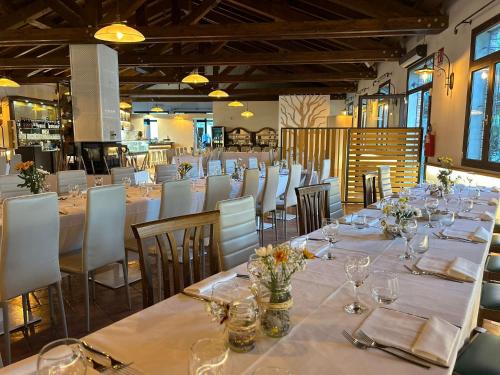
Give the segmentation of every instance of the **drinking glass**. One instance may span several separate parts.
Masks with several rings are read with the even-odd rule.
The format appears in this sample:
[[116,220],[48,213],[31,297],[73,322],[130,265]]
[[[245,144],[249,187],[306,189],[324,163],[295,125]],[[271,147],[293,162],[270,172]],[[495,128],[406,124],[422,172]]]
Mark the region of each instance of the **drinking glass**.
[[359,215],[353,215],[352,222],[352,223],[356,229],[363,229],[367,227],[367,220],[366,215],[361,215],[357,214]]
[[190,349],[189,368],[189,375],[223,375],[225,372],[229,349],[223,340],[210,338],[203,338],[194,343]]
[[448,206],[451,199],[453,198],[454,192],[453,188],[450,187],[448,190],[443,191],[443,198],[445,205],[445,209],[448,210]]
[[414,217],[409,219],[401,219],[398,225],[399,230],[401,237],[405,239],[405,252],[400,256],[400,260],[410,260],[415,258],[412,248],[409,243],[417,232],[418,226],[417,220]]
[[51,184],[47,183],[44,183],[43,186],[43,191],[46,192],[50,192],[51,190]]
[[344,267],[348,280],[353,284],[354,290],[354,301],[349,304],[344,306],[344,310],[349,314],[360,314],[364,313],[368,309],[360,303],[358,293],[358,288],[361,287],[369,275],[370,257],[367,255],[353,255],[347,257]]
[[379,304],[384,305],[388,305],[396,301],[399,295],[399,285],[398,278],[397,274],[392,272],[380,270],[372,271],[371,280],[371,294],[373,299]]
[[411,242],[411,247],[413,252],[420,255],[424,254],[428,250],[429,246],[429,236],[427,235],[422,235],[424,234],[418,235],[418,234],[414,236],[412,241]]
[[94,176],[94,186],[99,187],[99,186],[103,186],[103,177],[101,176]]
[[322,232],[326,240],[328,240],[329,244],[329,249],[332,250],[336,241],[337,235],[338,237],[339,227],[339,223],[337,219],[330,219],[324,218],[322,221]]
[[425,226],[429,228],[434,228],[434,227],[431,222],[431,217],[434,212],[435,212],[439,205],[439,201],[437,198],[431,197],[427,197],[425,200],[424,207],[426,208],[428,215],[428,222]]
[[83,351],[83,349],[79,340],[71,338],[66,338],[54,341],[44,346],[39,353],[37,361],[37,374],[42,375],[56,374],[61,375],[82,375],[87,373],[87,361]]
[[440,214],[439,218],[439,222],[442,227],[448,227],[452,225],[455,221],[455,213],[452,211],[441,211]]
[[458,195],[459,198],[461,198],[462,194],[465,189],[465,185],[461,184],[455,184],[454,190],[455,190]]
[[76,185],[70,185],[69,189],[70,197],[73,198],[73,206],[77,207],[78,199],[79,198],[81,194],[80,187],[77,183]]
[[481,196],[481,192],[480,188],[476,187],[474,188],[472,188],[469,195],[471,199],[475,200],[479,200],[480,196]]
[[260,367],[262,368],[258,368],[252,372],[252,375],[292,375],[292,374],[289,370],[281,368],[275,367]]
[[260,261],[260,257],[256,254],[252,254],[249,258],[247,265],[247,270],[249,275],[250,287],[251,290],[254,295],[258,295],[258,289],[260,280],[262,277],[262,264]]
[[131,178],[127,176],[126,176],[122,178],[122,181],[126,188],[129,188],[131,185]]
[[295,250],[302,253],[306,248],[307,241],[307,237],[292,237],[289,241],[289,245],[291,249]]
[[410,195],[410,189],[406,187],[402,187],[399,192],[399,194],[398,192],[399,198],[408,198]]
[[473,199],[465,197],[460,199],[460,211],[463,212],[469,212],[473,209],[474,203]]

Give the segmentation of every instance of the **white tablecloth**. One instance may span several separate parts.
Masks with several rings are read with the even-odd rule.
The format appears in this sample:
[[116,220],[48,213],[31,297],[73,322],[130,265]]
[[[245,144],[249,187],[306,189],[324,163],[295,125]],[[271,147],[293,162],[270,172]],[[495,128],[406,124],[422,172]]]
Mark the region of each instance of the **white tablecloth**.
[[[278,340],[259,336],[256,347],[253,351],[243,354],[229,352],[229,374],[251,374],[257,367],[272,366],[287,368],[295,374],[366,374],[369,369],[369,374],[452,374],[453,363],[449,369],[433,366],[429,371],[374,350],[359,350],[350,345],[342,336],[342,330],[355,331],[368,314],[352,316],[344,313],[343,306],[352,301],[352,286],[346,282],[343,265],[347,256],[360,251],[368,253],[372,260],[372,269],[388,269],[399,274],[400,296],[396,303],[386,307],[424,317],[438,316],[462,328],[460,334],[461,344],[475,325],[477,307],[480,291],[480,281],[460,284],[430,276],[416,276],[409,273],[397,258],[404,249],[403,239],[387,240],[374,228],[357,230],[347,225],[341,225],[339,239],[333,251],[336,258],[332,261],[310,260],[305,271],[295,274],[292,281],[294,302],[292,313],[293,328],[287,336]],[[182,295],[177,295],[89,335],[85,340],[125,361],[133,361],[135,367],[147,374],[171,373],[176,374],[186,374],[190,346],[197,338],[222,336],[221,326],[209,317],[204,303]],[[452,258],[460,256],[482,265],[488,253],[489,243],[480,244],[464,243],[430,237],[429,255]],[[20,374],[35,366],[36,357],[32,357],[3,369],[0,373]],[[458,228],[471,229],[479,225],[492,232],[494,223],[459,219],[454,225]],[[361,289],[361,301],[371,308],[376,308],[371,298],[367,281]],[[328,249],[324,242],[309,241],[308,248],[319,255]],[[496,212],[497,206],[485,206],[480,209]],[[498,193],[483,193],[484,197],[498,197]],[[235,268],[239,272],[245,272],[245,264]],[[419,232],[430,233],[429,229],[420,227]],[[322,233],[313,233],[310,237],[320,237]]]

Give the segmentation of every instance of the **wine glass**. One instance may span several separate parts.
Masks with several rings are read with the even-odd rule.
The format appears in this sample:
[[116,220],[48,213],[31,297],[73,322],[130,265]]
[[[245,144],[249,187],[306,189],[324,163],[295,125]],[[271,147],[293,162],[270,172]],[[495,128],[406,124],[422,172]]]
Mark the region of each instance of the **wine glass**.
[[56,374],[63,375],[82,375],[87,373],[87,361],[80,341],[72,338],[64,338],[52,342],[44,346],[39,353],[37,361],[37,374],[42,375]]
[[339,230],[339,223],[337,219],[332,219],[324,218],[322,221],[322,232],[326,240],[328,240],[329,244],[329,250],[330,252],[333,248],[337,238]]
[[466,197],[460,199],[460,212],[469,212],[473,209],[474,203],[473,199]]
[[103,185],[103,177],[101,176],[95,176],[94,179],[94,186],[98,187]]
[[416,218],[410,218],[406,219],[400,219],[398,226],[401,237],[405,239],[405,252],[400,256],[400,260],[410,260],[415,258],[412,248],[409,243],[415,235],[417,233],[418,225]]
[[439,222],[442,227],[450,227],[455,221],[455,213],[452,211],[442,211],[441,213],[440,211]]
[[81,187],[77,184],[75,185],[70,185],[69,190],[70,196],[73,200],[73,206],[77,207],[78,199],[79,198],[81,193],[80,188]]
[[426,234],[418,234],[413,237],[413,238],[411,242],[411,247],[413,252],[417,254],[422,255],[428,250],[429,246],[429,236]]
[[450,201],[453,197],[454,193],[454,191],[452,187],[448,187],[450,188],[444,190],[443,193],[443,198],[445,205],[445,209],[448,210],[448,206]]
[[399,295],[399,283],[397,274],[392,272],[381,270],[377,270],[372,272],[371,279],[371,294],[376,303],[383,305],[388,305],[396,301]]
[[357,214],[359,215],[354,215],[352,222],[355,228],[358,229],[363,229],[367,227],[367,220],[366,215],[365,215]]
[[426,227],[430,228],[434,228],[434,227],[431,222],[431,217],[434,212],[435,212],[439,205],[439,201],[437,198],[431,197],[427,197],[425,200],[424,207],[426,208],[428,215],[428,224],[426,224]]
[[131,178],[128,176],[126,176],[122,178],[122,181],[126,188],[127,190],[131,185]]
[[344,306],[344,310],[349,314],[360,314],[364,313],[368,308],[360,303],[358,293],[358,288],[361,287],[369,275],[370,257],[364,254],[362,255],[356,255],[348,256],[344,265],[344,267],[348,280],[353,284],[354,290],[354,301],[351,303]]
[[194,343],[190,349],[189,368],[189,375],[214,374],[224,374],[228,357],[229,349],[223,340],[210,338],[203,338]]
[[455,186],[455,190],[457,193],[459,198],[461,198],[461,196],[463,192],[465,189],[465,185],[461,184],[456,184]]

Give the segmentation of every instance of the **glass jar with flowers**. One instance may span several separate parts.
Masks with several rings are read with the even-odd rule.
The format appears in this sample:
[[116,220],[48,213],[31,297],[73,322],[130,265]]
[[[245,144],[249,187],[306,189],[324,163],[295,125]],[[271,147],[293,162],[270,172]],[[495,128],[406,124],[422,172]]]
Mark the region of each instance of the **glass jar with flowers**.
[[[386,219],[382,219],[380,223],[384,233],[388,238],[394,238],[399,235],[399,231],[398,226],[402,220],[407,220],[420,217],[423,215],[420,209],[416,207],[414,207],[408,203],[409,197],[394,199],[385,203],[383,207],[383,212],[386,217]],[[390,224],[387,219],[387,218],[393,217],[395,221],[395,224]]]
[[288,243],[274,246],[270,245],[256,249],[256,253],[258,257],[256,261],[260,263],[260,281],[258,299],[260,314],[260,320],[262,331],[267,335],[271,337],[282,337],[288,334],[291,328],[290,311],[293,305],[293,301],[291,293],[291,278],[294,273],[305,269],[306,261],[306,255],[304,251],[293,249]]
[[180,179],[184,179],[189,171],[192,169],[192,164],[188,162],[182,162],[178,167],[177,169]]
[[449,194],[452,190],[453,186],[455,182],[451,177],[453,164],[453,159],[450,157],[444,156],[438,158],[438,162],[442,165],[437,175],[437,178],[439,182],[439,189],[441,192],[441,194]]
[[40,168],[36,168],[33,161],[27,161],[25,162],[19,163],[16,165],[16,169],[19,173],[19,178],[23,180],[24,182],[16,186],[21,187],[28,187],[33,194],[38,194],[44,191],[44,185],[45,177],[50,173]]

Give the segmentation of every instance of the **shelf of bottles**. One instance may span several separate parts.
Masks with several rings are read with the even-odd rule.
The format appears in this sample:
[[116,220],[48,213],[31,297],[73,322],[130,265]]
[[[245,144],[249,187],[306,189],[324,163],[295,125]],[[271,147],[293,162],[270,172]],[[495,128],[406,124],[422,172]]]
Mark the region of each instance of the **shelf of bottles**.
[[212,146],[215,148],[223,148],[224,146],[224,127],[220,126],[213,126],[212,129]]
[[264,128],[257,132],[256,133],[256,145],[262,146],[266,146],[274,148],[278,146],[278,140],[277,133],[274,129],[270,128]]
[[30,146],[37,145],[46,146],[50,148],[54,147],[61,141],[61,125],[58,117],[57,106],[41,102],[13,100],[14,118],[16,122],[18,137],[19,146]]
[[242,128],[237,128],[227,133],[228,139],[229,140],[228,145],[252,145],[251,134],[250,132]]

